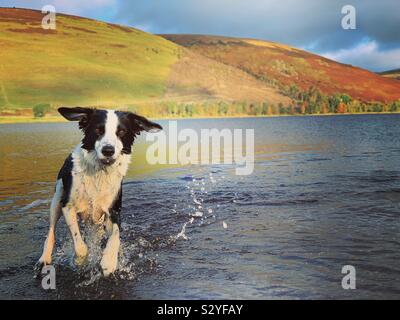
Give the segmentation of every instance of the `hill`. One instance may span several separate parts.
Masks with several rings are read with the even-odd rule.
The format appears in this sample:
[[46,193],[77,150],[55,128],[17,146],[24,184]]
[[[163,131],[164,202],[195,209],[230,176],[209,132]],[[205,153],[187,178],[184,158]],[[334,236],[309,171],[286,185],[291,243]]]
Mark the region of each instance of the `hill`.
[[207,101],[212,100],[241,101],[245,100],[283,102],[288,99],[270,86],[238,69],[199,55],[161,37],[132,28],[69,15],[57,14],[56,30],[46,30],[41,27],[43,15],[40,11],[14,8],[0,8],[0,109],[31,108],[34,104],[48,103],[52,106],[66,105],[123,106],[129,107],[138,104],[149,104],[167,100],[184,101]]
[[0,106],[29,107],[36,103],[67,104],[85,104],[107,105],[157,97],[164,93],[164,87],[171,65],[177,62],[178,46],[162,38],[148,34],[139,30],[88,19],[58,14],[56,30],[46,30],[41,28],[42,12],[33,10],[0,8],[0,44],[2,49],[0,53],[0,80],[1,87]]
[[395,70],[391,70],[379,73],[381,75],[385,77],[392,78],[399,80],[400,80],[400,69],[393,69]]
[[386,78],[363,69],[339,63],[311,53],[288,46],[272,42],[250,39],[231,38],[227,37],[198,35],[161,35],[165,38],[188,48],[194,52],[242,70],[257,78],[282,89],[286,89],[294,84],[301,90],[306,90],[311,87],[317,88],[326,94],[331,95],[337,93],[347,93],[352,97],[367,102],[375,101],[386,102],[394,101],[400,98],[400,83],[392,79]]

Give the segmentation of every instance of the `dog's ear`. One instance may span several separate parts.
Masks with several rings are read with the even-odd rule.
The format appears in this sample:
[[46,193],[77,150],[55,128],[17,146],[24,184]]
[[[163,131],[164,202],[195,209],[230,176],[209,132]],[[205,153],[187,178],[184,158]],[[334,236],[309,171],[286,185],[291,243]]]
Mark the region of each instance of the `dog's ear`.
[[145,131],[153,133],[160,131],[163,128],[158,124],[151,121],[150,121],[144,117],[137,115],[133,113],[129,112],[127,116],[130,122],[133,131],[138,133],[144,130]]
[[87,124],[89,119],[93,112],[93,109],[87,108],[78,107],[70,108],[66,107],[62,107],[58,109],[58,112],[65,118],[70,121],[79,121],[79,128],[84,128]]

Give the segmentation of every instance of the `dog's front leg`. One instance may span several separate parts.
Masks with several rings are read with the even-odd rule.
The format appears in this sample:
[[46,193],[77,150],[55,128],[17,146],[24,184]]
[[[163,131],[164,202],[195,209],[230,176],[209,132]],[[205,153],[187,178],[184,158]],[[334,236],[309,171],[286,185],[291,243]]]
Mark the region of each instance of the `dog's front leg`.
[[122,200],[122,185],[117,197],[113,204],[112,208],[109,210],[107,223],[111,222],[112,226],[109,238],[101,260],[101,267],[103,271],[103,275],[107,276],[114,272],[117,268],[118,262],[118,256],[120,244],[120,216]]
[[77,219],[77,215],[76,210],[70,207],[63,207],[62,210],[66,222],[70,230],[72,238],[74,243],[75,255],[75,263],[78,265],[82,264],[87,256],[88,252],[87,246],[84,242],[81,235]]
[[118,255],[120,243],[120,235],[119,228],[118,224],[114,223],[112,225],[112,231],[110,236],[107,242],[106,248],[104,250],[103,255],[101,261],[101,267],[103,271],[103,276],[107,276],[114,272],[117,268],[118,260]]
[[63,181],[59,180],[56,185],[56,191],[53,197],[50,209],[50,214],[49,229],[44,245],[42,254],[34,268],[36,276],[42,271],[43,266],[50,265],[52,261],[52,254],[55,242],[55,233],[56,225],[61,215],[61,208],[60,203],[61,197],[63,190],[62,182]]

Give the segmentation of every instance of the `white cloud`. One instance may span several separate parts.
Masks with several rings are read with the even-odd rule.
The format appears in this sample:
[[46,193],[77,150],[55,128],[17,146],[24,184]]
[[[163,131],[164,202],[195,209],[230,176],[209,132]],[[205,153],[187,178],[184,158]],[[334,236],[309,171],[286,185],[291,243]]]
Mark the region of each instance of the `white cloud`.
[[342,49],[332,52],[328,52],[322,55],[330,59],[344,63],[359,66],[375,71],[383,71],[396,68],[400,68],[400,48],[385,50],[380,50],[378,43],[375,41],[371,40],[359,44],[354,47],[347,49]]

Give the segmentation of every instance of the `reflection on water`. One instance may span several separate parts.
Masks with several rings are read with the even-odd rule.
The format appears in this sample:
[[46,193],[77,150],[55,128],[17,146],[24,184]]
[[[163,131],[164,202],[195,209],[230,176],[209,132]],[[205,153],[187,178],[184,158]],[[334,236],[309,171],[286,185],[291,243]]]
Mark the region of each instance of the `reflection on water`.
[[[59,224],[55,262],[57,270],[57,291],[46,293],[32,277],[32,267],[40,253],[47,227],[48,209],[56,174],[64,159],[79,140],[80,134],[73,123],[0,125],[0,298],[118,298],[135,299],[158,298],[351,298],[400,298],[400,229],[400,128],[398,115],[376,115],[372,116],[300,117],[257,119],[207,119],[178,121],[178,128],[255,128],[256,165],[251,176],[234,176],[235,165],[169,166],[150,166],[145,162],[146,141],[141,136],[135,145],[133,160],[123,190],[123,215],[120,271],[109,280],[98,277],[101,237],[92,228],[85,228],[85,237],[92,250],[88,265],[78,271],[73,264],[72,244],[62,219]],[[355,265],[357,272],[357,291],[346,291],[341,288],[341,267],[346,264]]]

